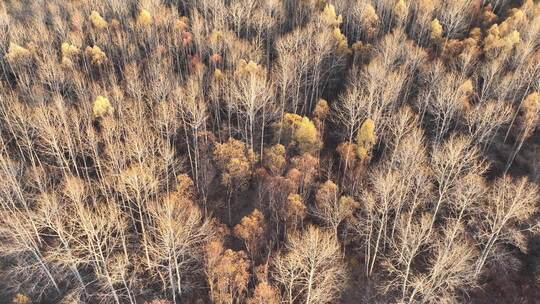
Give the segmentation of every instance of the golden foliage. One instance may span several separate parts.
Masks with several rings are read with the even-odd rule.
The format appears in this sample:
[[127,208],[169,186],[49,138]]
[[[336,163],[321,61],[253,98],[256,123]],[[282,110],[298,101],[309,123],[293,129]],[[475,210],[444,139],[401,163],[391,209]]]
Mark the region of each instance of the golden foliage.
[[336,13],[335,8],[332,4],[326,4],[321,14],[321,18],[325,24],[329,25],[327,26],[335,27],[339,26],[342,22],[342,17],[340,14],[339,17]]
[[353,49],[354,51],[359,53],[362,55],[366,56],[372,52],[373,51],[373,47],[372,45],[368,43],[363,43],[362,41],[358,41],[353,44]]
[[143,9],[140,10],[139,14],[136,19],[136,22],[139,27],[148,27],[152,25],[153,24],[153,20],[152,16],[149,11],[143,8]]
[[476,42],[480,42],[481,40],[482,34],[482,30],[478,27],[472,28],[469,34],[469,39],[473,39]]
[[251,176],[251,168],[257,159],[252,149],[247,148],[243,142],[230,137],[227,142],[222,144],[216,144],[213,154],[218,167],[222,172],[222,183],[228,187],[237,187],[242,188],[246,186]]
[[484,40],[484,50],[489,58],[496,57],[500,52],[505,53],[511,50],[515,45],[519,43],[521,39],[520,34],[517,30],[526,18],[524,13],[519,9],[511,9],[508,18],[503,21],[502,23],[493,25],[489,28],[488,33]]
[[435,41],[441,40],[443,32],[443,28],[438,19],[436,18],[432,20],[432,21],[430,24],[431,30],[430,34],[430,38]]
[[106,55],[98,46],[94,45],[93,47],[88,46],[85,50],[86,56],[88,56],[92,64],[99,65],[103,64],[107,60],[107,56]]
[[267,282],[262,282],[257,285],[254,292],[253,296],[248,300],[247,304],[279,304],[280,302],[279,294],[278,290]]
[[469,79],[466,80],[466,81],[461,84],[458,88],[458,93],[463,95],[467,95],[472,93],[474,89],[472,81]]
[[11,42],[10,42],[8,50],[4,58],[11,64],[23,63],[28,61],[28,60],[32,58],[32,54],[31,51],[15,43]]
[[520,129],[524,132],[523,137],[527,138],[532,135],[533,131],[540,121],[540,94],[537,92],[533,92],[526,97],[523,101],[521,105],[520,117],[519,121],[520,125]]
[[374,121],[368,117],[362,124],[357,134],[356,140],[357,146],[357,152],[359,159],[364,160],[370,158],[373,147],[376,142],[375,127]]
[[489,26],[493,24],[497,21],[498,17],[497,16],[493,11],[485,8],[481,16],[481,21],[483,26]]
[[101,96],[97,96],[93,103],[92,108],[92,114],[94,119],[101,118],[105,117],[106,115],[110,115],[114,114],[114,109],[111,104],[108,98]]
[[342,33],[339,27],[334,27],[332,31],[332,36],[336,42],[337,50],[338,52],[345,53],[349,53],[352,51],[348,48],[348,44],[346,36],[342,34]]
[[379,22],[379,18],[374,7],[373,7],[371,3],[368,3],[365,7],[362,16],[363,20],[368,24],[373,26],[375,25]]
[[216,68],[214,71],[213,76],[216,80],[220,80],[223,79],[224,75],[222,71],[221,70],[221,69]]
[[27,296],[23,294],[19,293],[17,293],[13,298],[11,302],[11,304],[30,304],[31,302],[30,298]]
[[61,46],[61,62],[64,67],[69,68],[73,67],[73,61],[80,53],[80,49],[74,45],[71,44],[67,42],[63,42]]
[[513,48],[516,44],[520,42],[520,35],[518,31],[514,30],[505,35],[502,35],[499,26],[496,24],[489,29],[488,34],[484,40],[484,50],[488,56],[491,58],[495,57],[498,51],[507,52]]
[[266,224],[264,216],[257,208],[250,214],[242,218],[241,222],[234,227],[234,235],[238,237],[243,239],[246,243],[248,250],[251,254],[256,254],[261,248],[265,244],[264,240],[266,229]]
[[108,27],[108,23],[97,11],[93,10],[90,15],[89,18],[94,28],[101,30],[105,29]]
[[80,54],[80,49],[74,45],[67,42],[63,42],[61,46],[61,56],[70,58],[76,56]]
[[248,271],[249,267],[249,262],[244,251],[234,251],[230,249],[225,250],[221,241],[211,241],[206,246],[206,269],[208,281],[211,290],[210,295],[214,303],[222,304],[237,303],[241,301],[245,295],[247,289],[247,285],[250,275]]
[[296,124],[295,129],[293,133],[293,138],[298,145],[299,151],[304,152],[311,151],[320,147],[320,142],[317,130],[313,122],[306,117],[304,117]]
[[307,208],[302,198],[298,193],[292,193],[288,195],[286,203],[280,211],[281,215],[285,220],[288,223],[293,225],[297,222],[303,220],[307,214]]
[[514,8],[510,10],[509,15],[499,26],[500,31],[502,35],[505,35],[518,28],[526,18],[524,13],[521,9]]
[[210,34],[208,40],[209,38],[209,42],[213,45],[215,45],[223,40],[224,38],[222,31],[217,30],[213,30]]
[[274,175],[280,175],[283,171],[286,164],[286,150],[284,146],[280,144],[277,144],[264,149],[264,158],[263,163],[266,168]]
[[536,113],[540,112],[540,94],[537,92],[533,92],[526,97],[522,104],[523,109],[528,113],[527,116],[529,121],[530,121],[534,120],[534,116],[531,114]]
[[320,99],[315,108],[313,112],[314,119],[315,118],[316,118],[321,121],[325,120],[329,113],[330,109],[328,103],[325,99]]
[[352,44],[351,48],[355,55],[358,55],[363,57],[367,57],[371,54],[373,50],[373,46],[371,44],[367,43],[366,44],[361,41],[357,41]]
[[371,39],[375,37],[379,30],[379,17],[376,12],[375,8],[373,7],[371,3],[367,3],[364,7],[361,17],[364,30],[368,39]]
[[404,0],[397,0],[394,6],[393,11],[395,15],[398,19],[400,19],[404,18],[407,14],[407,6]]
[[244,61],[246,60],[241,59],[236,69],[236,75],[247,76],[247,75],[252,76],[265,77],[266,73],[266,69],[262,66],[251,60],[248,62]]
[[520,33],[517,31],[515,30],[503,38],[504,40],[504,44],[509,46],[513,46],[520,42],[521,38],[520,37]]
[[321,146],[321,144],[318,132],[313,122],[309,118],[300,116],[296,114],[285,113],[282,124],[284,141],[287,142],[290,147],[294,147],[298,149],[300,153],[311,152],[317,151]]

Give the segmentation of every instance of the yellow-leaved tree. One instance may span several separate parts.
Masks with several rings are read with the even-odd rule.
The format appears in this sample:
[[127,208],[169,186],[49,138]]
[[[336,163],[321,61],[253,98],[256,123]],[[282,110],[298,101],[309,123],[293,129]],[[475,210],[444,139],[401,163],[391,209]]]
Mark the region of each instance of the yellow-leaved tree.
[[149,11],[145,9],[141,9],[138,16],[136,20],[137,26],[142,27],[148,27],[152,25],[153,21],[152,15],[151,15]]
[[434,42],[438,42],[442,39],[443,29],[442,25],[441,24],[437,18],[434,18],[430,24],[431,31],[430,33],[430,37]]
[[96,10],[92,11],[89,17],[91,23],[93,27],[99,30],[102,30],[107,28],[108,27],[108,23]]
[[247,148],[244,142],[231,138],[228,141],[222,144],[216,144],[214,151],[214,159],[218,167],[222,173],[222,178],[221,180],[224,185],[228,187],[239,188],[241,189],[246,187],[251,176],[251,166],[255,163],[256,157],[252,149]]
[[91,63],[95,65],[100,65],[104,63],[107,59],[107,57],[105,53],[98,46],[94,45],[93,47],[88,46],[85,50],[87,56],[90,60]]
[[230,249],[225,249],[222,241],[216,240],[208,243],[205,249],[206,255],[205,260],[206,272],[208,283],[210,289],[209,293],[213,303],[222,304],[241,303],[245,296],[250,275],[248,270],[250,263],[244,251],[234,251]]
[[244,240],[248,253],[253,257],[257,256],[259,252],[263,249],[266,243],[265,240],[265,236],[267,228],[265,218],[263,214],[256,208],[252,213],[242,218],[241,222],[234,227],[234,235]]
[[401,19],[407,16],[407,6],[404,0],[397,0],[395,5],[394,6],[393,11],[396,17],[396,18]]
[[514,149],[509,158],[506,165],[505,173],[509,170],[511,165],[527,139],[531,137],[540,122],[540,94],[537,92],[533,92],[525,97],[521,104],[520,110],[518,114],[519,115],[516,120],[517,124],[515,130],[516,141],[514,145]]
[[276,175],[282,175],[283,171],[286,164],[286,150],[284,146],[280,144],[275,145],[264,149],[264,154],[263,165],[269,170],[271,174]]
[[9,46],[8,51],[4,57],[9,63],[13,65],[15,64],[28,62],[32,57],[32,52],[26,48],[23,47],[15,43],[11,42],[10,42]]
[[61,45],[61,61],[63,66],[66,67],[72,67],[73,65],[73,61],[80,53],[80,49],[76,46],[72,44],[67,42],[63,42]]
[[19,293],[17,293],[13,298],[11,302],[13,304],[30,304],[31,302],[30,298],[27,296],[23,294]]
[[357,134],[356,140],[357,144],[357,152],[358,156],[361,160],[365,160],[371,158],[372,150],[376,142],[375,125],[372,119],[369,118],[364,121],[359,130]]
[[107,98],[103,96],[97,96],[94,102],[93,101],[92,110],[93,118],[96,119],[104,117],[107,115],[111,115],[114,114],[114,109],[111,104],[108,98]]
[[296,114],[289,113],[285,113],[282,124],[277,125],[282,127],[282,142],[290,148],[294,149],[301,154],[306,153],[316,153],[321,148],[322,144],[319,133],[313,122],[307,117],[302,117]]
[[341,15],[337,15],[335,9],[334,5],[330,4],[327,4],[323,10],[321,17],[324,22],[330,26],[338,27],[343,21],[342,17]]
[[221,182],[228,190],[228,211],[229,223],[231,220],[231,195],[238,192],[247,187],[251,177],[252,167],[256,160],[256,156],[252,149],[247,147],[245,143],[230,137],[229,140],[222,144],[216,144],[213,153],[214,160],[218,168],[221,172]]
[[284,219],[286,227],[292,229],[296,229],[299,223],[301,225],[307,213],[307,208],[302,198],[299,194],[295,193],[288,194],[288,196],[286,201],[283,206],[280,210],[280,216]]

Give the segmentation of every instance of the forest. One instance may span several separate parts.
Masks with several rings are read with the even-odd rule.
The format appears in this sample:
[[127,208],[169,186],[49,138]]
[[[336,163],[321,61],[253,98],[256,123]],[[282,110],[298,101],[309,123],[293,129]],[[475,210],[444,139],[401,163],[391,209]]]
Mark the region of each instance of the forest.
[[540,302],[540,6],[539,0],[0,0],[0,304],[22,304],[428,304],[532,304]]

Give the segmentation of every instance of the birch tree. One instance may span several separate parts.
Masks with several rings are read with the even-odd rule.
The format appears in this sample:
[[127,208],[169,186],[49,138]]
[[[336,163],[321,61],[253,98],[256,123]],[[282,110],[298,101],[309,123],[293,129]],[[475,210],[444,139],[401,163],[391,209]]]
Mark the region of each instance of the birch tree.
[[282,299],[287,303],[295,303],[300,302],[308,304],[313,303],[326,303],[331,302],[337,299],[344,283],[345,275],[345,269],[342,261],[340,261],[340,247],[332,233],[322,231],[310,225],[305,232],[291,235],[287,242],[286,252],[276,258],[273,264],[273,279],[279,284],[282,294]]

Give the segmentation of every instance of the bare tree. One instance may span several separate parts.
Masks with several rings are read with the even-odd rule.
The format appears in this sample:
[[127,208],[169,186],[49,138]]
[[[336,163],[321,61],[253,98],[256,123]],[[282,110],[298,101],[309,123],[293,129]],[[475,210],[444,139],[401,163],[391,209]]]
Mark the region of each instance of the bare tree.
[[525,98],[521,104],[520,114],[517,127],[517,133],[518,133],[514,147],[514,150],[511,155],[507,162],[505,169],[505,173],[508,171],[514,159],[521,149],[522,146],[526,139],[530,137],[534,131],[540,120],[540,94],[535,92],[529,95]]
[[230,102],[235,111],[240,115],[239,122],[245,121],[245,126],[241,126],[240,129],[246,140],[249,144],[250,148],[255,149],[255,140],[257,135],[256,122],[262,119],[260,127],[260,151],[261,156],[264,148],[264,136],[265,126],[273,121],[273,109],[271,105],[273,88],[271,83],[267,81],[267,72],[265,68],[252,61],[247,62],[242,59],[238,64],[235,72],[234,85],[231,89]]
[[453,135],[447,141],[440,146],[435,146],[431,156],[431,166],[433,171],[434,177],[437,182],[437,196],[434,208],[432,226],[433,226],[437,218],[440,209],[443,203],[446,203],[451,192],[461,181],[461,179],[468,174],[476,174],[481,175],[487,168],[479,158],[478,149],[471,145],[468,139]]
[[122,282],[121,278],[115,276],[114,268],[111,268],[111,257],[116,253],[120,253],[123,259],[127,259],[123,237],[127,226],[127,220],[122,214],[119,208],[114,204],[96,204],[95,208],[86,206],[82,203],[77,203],[72,206],[73,214],[69,219],[69,229],[70,241],[83,265],[91,266],[95,272],[97,288],[103,288],[103,297],[117,303],[121,303],[122,295],[116,284]]
[[474,88],[471,80],[466,79],[459,75],[453,75],[445,72],[441,62],[437,62],[433,68],[428,71],[426,87],[419,100],[422,111],[422,117],[425,110],[432,115],[436,127],[435,132],[435,142],[441,142],[450,129],[452,125],[456,120],[458,116],[468,105],[468,96],[473,93]]
[[475,286],[474,275],[474,261],[476,254],[473,246],[464,239],[461,239],[451,244],[450,248],[438,241],[433,245],[434,255],[429,261],[428,272],[425,274],[420,274],[412,280],[415,282],[409,298],[408,303],[413,303],[417,301],[432,303],[437,303],[443,301],[455,301],[458,299],[457,290],[464,290]]
[[447,2],[441,1],[437,11],[438,18],[445,29],[445,35],[450,38],[458,38],[463,35],[470,26],[477,11],[474,8],[474,1],[457,0],[459,1]]
[[390,278],[386,284],[387,290],[398,286],[401,290],[401,295],[402,301],[406,301],[410,295],[411,291],[414,287],[415,282],[412,278],[416,273],[413,263],[422,252],[426,251],[429,245],[429,240],[428,236],[429,226],[431,219],[429,214],[422,214],[419,220],[411,223],[409,219],[413,218],[412,214],[404,214],[400,220],[397,229],[395,237],[390,240],[391,252],[387,255],[385,263],[386,269],[390,274]]
[[287,303],[293,303],[302,302],[307,304],[314,303],[328,303],[338,298],[345,279],[345,271],[343,263],[340,260],[340,248],[338,242],[332,234],[320,230],[310,225],[304,233],[298,233],[290,236],[287,243],[286,252],[276,258],[273,264],[273,279],[277,281],[282,290],[282,299]]
[[206,131],[207,109],[201,86],[196,79],[190,78],[188,80],[185,88],[179,90],[177,94],[178,101],[180,108],[180,115],[184,127],[185,141],[187,145],[188,154],[197,189],[202,188],[199,181],[201,173],[199,172],[201,169],[201,149],[199,143],[201,136],[200,134]]
[[466,110],[464,117],[467,125],[468,131],[474,141],[478,143],[483,148],[480,150],[486,150],[489,146],[497,132],[503,125],[511,120],[512,111],[511,107],[504,102],[491,101],[483,105],[474,106],[472,109]]
[[486,201],[487,207],[481,215],[485,226],[480,226],[486,236],[481,239],[482,251],[480,256],[477,261],[474,274],[478,276],[481,272],[493,249],[499,240],[504,240],[506,233],[505,229],[509,226],[526,220],[537,211],[537,204],[539,197],[538,189],[525,178],[514,180],[509,177],[503,177],[494,182],[491,188]]
[[177,303],[177,294],[181,296],[195,287],[194,279],[201,268],[204,260],[204,246],[213,233],[209,221],[203,218],[199,209],[188,198],[193,195],[183,185],[179,185],[179,189],[171,193],[161,202],[153,202],[149,209],[150,218],[153,224],[150,233],[151,237],[149,249],[152,271],[162,280],[163,286],[171,290],[173,303]]

